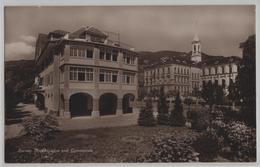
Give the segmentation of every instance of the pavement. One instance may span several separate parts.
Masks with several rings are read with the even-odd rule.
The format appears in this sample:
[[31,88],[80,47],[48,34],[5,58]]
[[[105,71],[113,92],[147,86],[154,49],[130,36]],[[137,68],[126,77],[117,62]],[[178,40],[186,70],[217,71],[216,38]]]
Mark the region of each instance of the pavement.
[[137,123],[138,118],[139,114],[139,109],[137,112],[137,110],[130,114],[123,114],[119,116],[118,115],[102,116],[96,118],[86,117],[77,117],[70,119],[72,118],[59,118],[60,125],[60,129],[64,131],[71,130],[76,130],[91,129],[95,128],[114,127],[121,126],[136,125]]

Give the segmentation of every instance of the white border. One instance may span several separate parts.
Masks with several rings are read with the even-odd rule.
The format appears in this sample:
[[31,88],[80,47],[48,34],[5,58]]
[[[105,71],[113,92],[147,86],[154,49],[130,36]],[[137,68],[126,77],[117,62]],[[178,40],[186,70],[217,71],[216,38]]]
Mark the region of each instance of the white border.
[[[259,1],[255,0],[207,0],[155,0],[94,0],[2,0],[0,5],[1,9],[1,29],[0,33],[1,39],[0,59],[1,65],[0,78],[1,76],[0,91],[1,91],[0,104],[2,113],[2,117],[0,118],[2,129],[0,160],[2,166],[41,166],[45,165],[52,166],[94,166],[141,166],[177,166],[260,166],[259,136],[260,131],[258,122],[260,119],[259,109],[260,99],[260,90],[258,86],[260,83],[259,77],[260,78],[258,71],[260,70],[260,60],[258,57],[260,48],[258,35],[260,26],[259,25],[260,14],[259,11]],[[185,163],[153,164],[131,164],[127,163],[123,164],[112,164],[114,163],[104,164],[85,163],[79,164],[67,164],[69,163],[60,164],[4,164],[4,100],[4,38],[4,7],[7,6],[167,6],[169,5],[256,5],[256,96],[256,102],[257,106],[256,110],[257,116],[257,163],[192,163]]]

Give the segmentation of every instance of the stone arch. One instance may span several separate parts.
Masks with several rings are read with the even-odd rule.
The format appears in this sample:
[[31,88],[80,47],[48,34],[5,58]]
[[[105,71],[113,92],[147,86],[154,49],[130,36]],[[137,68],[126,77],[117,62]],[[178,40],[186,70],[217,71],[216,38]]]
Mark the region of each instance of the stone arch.
[[90,95],[93,99],[96,99],[96,94],[91,91],[79,91],[81,90],[73,91],[75,90],[72,91],[66,95],[65,93],[64,95],[65,99],[67,96],[69,100],[71,96],[79,93]]
[[215,75],[216,73],[215,68],[213,67],[211,67],[210,71],[210,75]]
[[209,70],[210,69],[206,68],[204,70],[204,75],[209,75]]
[[110,93],[105,93],[101,95],[99,99],[99,106],[100,116],[107,115],[114,115],[116,114],[117,106],[117,102],[118,98],[116,94]]
[[223,73],[222,68],[223,67],[219,66],[217,68],[217,72],[218,74],[222,74]]
[[130,113],[134,112],[133,111],[133,107],[131,106],[131,102],[133,102],[135,98],[136,97],[132,94],[130,93],[128,93],[124,95],[122,100],[122,104],[123,114]]
[[71,113],[71,117],[80,116],[90,116],[93,110],[93,98],[90,94],[86,93],[74,93],[76,94],[72,94],[69,99],[69,109]]
[[225,72],[224,70],[224,73],[229,73],[229,67],[230,66],[226,65],[224,67]]
[[232,66],[232,73],[237,72],[238,71],[237,66],[238,65],[234,64]]

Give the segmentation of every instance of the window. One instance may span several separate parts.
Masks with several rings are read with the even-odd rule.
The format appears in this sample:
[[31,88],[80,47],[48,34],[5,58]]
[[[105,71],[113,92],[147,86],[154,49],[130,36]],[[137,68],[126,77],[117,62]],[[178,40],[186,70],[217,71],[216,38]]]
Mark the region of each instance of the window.
[[111,60],[111,53],[110,52],[106,52],[106,60]]
[[78,52],[80,51],[78,49],[74,49],[75,53],[74,51],[74,56],[78,56],[80,54]]
[[75,49],[74,48],[70,48],[70,56],[74,56],[74,51]]
[[126,63],[129,64],[130,64],[130,57],[126,57]]
[[112,50],[114,51],[102,49],[100,51],[99,58],[102,60],[113,61],[117,61],[118,55],[118,51],[116,50]]
[[122,53],[124,54],[123,57],[123,62],[126,64],[135,64],[135,57],[132,55],[127,55],[126,53]]
[[78,71],[78,76],[77,80],[80,81],[85,81],[85,72],[84,68],[78,68],[77,71],[78,69],[77,73]]
[[105,82],[112,83],[110,82],[116,83],[117,81],[118,75],[118,71],[107,70],[105,69],[100,69],[99,77],[99,81],[101,82]]
[[168,67],[167,78],[170,78],[170,67]]
[[117,82],[117,73],[112,73],[112,82],[115,82],[113,83]]
[[70,80],[77,80],[77,68],[75,67],[70,67]]
[[100,59],[104,59],[105,57],[105,52],[104,51],[100,51],[100,56],[99,54]]
[[118,52],[117,51],[113,51],[112,57],[112,61],[117,61]]
[[70,51],[70,56],[76,57],[87,58],[93,58],[93,49],[76,48],[71,48]]
[[92,68],[78,67],[70,67],[70,80],[77,81],[93,81],[93,70]]
[[105,80],[105,74],[104,73],[100,73],[99,76],[99,80],[100,82],[104,82]]
[[126,84],[134,84],[135,80],[135,74],[133,73],[127,72],[123,72],[123,75],[122,82]]
[[88,49],[86,52],[87,53],[86,57],[89,58],[93,58],[93,50]]

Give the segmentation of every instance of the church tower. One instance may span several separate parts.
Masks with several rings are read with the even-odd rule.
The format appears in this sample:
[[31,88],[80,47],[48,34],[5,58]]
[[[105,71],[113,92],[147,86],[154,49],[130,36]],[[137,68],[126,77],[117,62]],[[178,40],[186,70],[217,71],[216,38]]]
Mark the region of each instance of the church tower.
[[200,62],[201,62],[201,44],[199,39],[196,33],[192,41],[192,51],[191,60],[197,63]]

